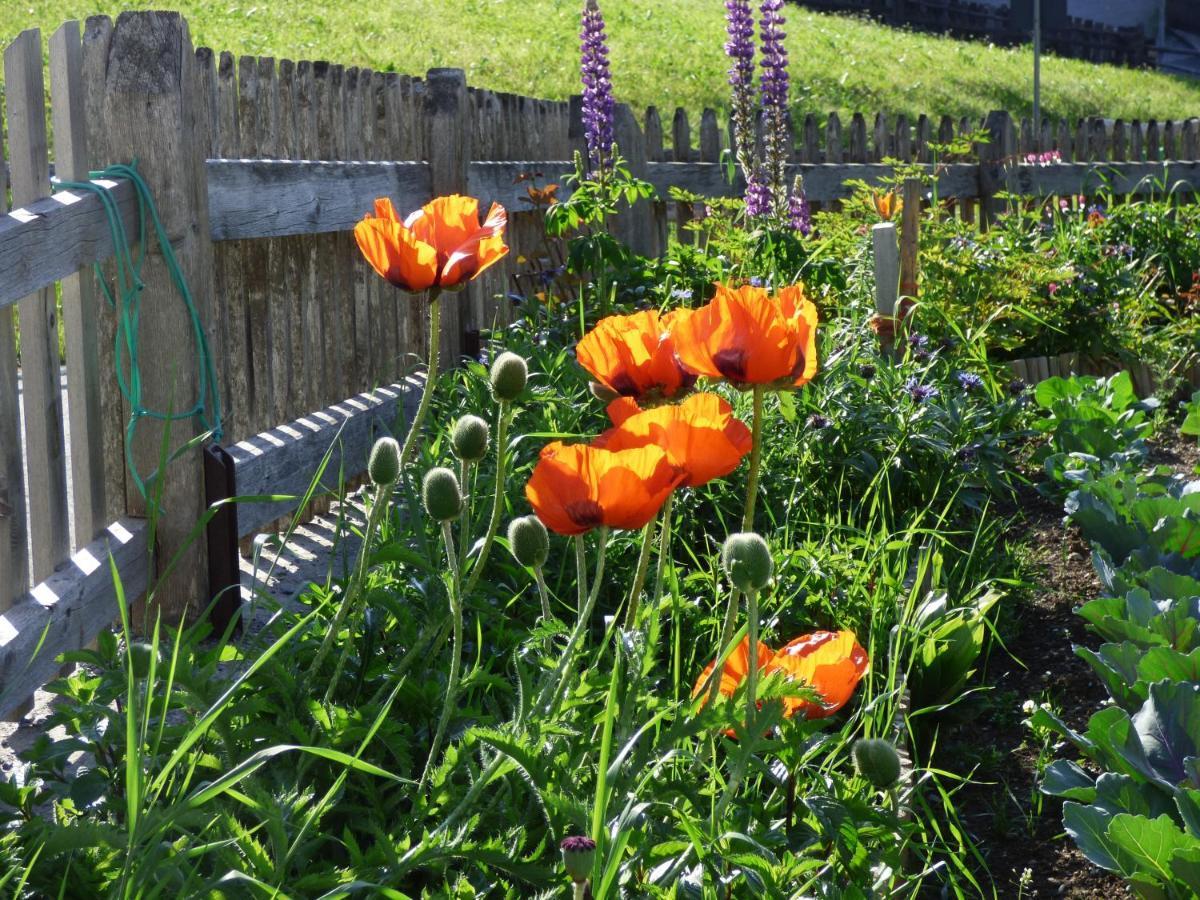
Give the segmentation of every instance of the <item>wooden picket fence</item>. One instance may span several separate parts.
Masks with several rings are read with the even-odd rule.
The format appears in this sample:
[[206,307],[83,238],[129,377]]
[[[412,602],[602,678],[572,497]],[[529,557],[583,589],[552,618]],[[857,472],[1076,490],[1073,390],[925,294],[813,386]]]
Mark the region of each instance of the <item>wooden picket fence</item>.
[[[510,210],[510,256],[444,305],[442,348],[452,359],[472,347],[472,335],[509,319],[514,280],[543,247],[542,217],[527,197],[528,178],[561,184],[583,142],[579,101],[557,102],[469,88],[460,69],[434,69],[421,78],[317,62],[241,57],[192,47],[186,22],[175,13],[139,12],[66,23],[49,40],[51,109],[45,108],[42,45],[38,31],[25,31],[4,51],[8,166],[0,164],[0,204],[11,186],[13,213],[0,216],[0,489],[0,716],[55,674],[57,653],[87,644],[116,614],[109,554],[131,598],[157,581],[155,601],[170,619],[201,609],[218,593],[226,616],[237,608],[237,541],[295,508],[294,502],[227,507],[213,519],[206,542],[189,536],[209,505],[229,496],[303,489],[335,437],[341,449],[332,469],[359,474],[374,435],[403,424],[429,340],[421,303],[388,287],[361,260],[349,231],[378,196],[390,196],[401,211],[452,191],[502,203]],[[1005,190],[1036,196],[1088,193],[1104,181],[1120,194],[1145,193],[1156,179],[1194,193],[1200,181],[1200,121],[1046,123],[1036,139],[1030,126],[995,112],[985,122],[852,116],[797,121],[793,161],[815,206],[848,198],[848,179],[877,183],[895,172],[885,158],[934,165],[939,144],[965,133],[988,133],[978,162],[938,163],[939,195],[985,223],[1003,208]],[[225,419],[221,444],[180,449],[200,437],[195,423],[174,423],[169,444],[179,454],[164,474],[154,548],[147,547],[146,501],[128,474],[127,459],[145,473],[156,469],[164,426],[144,419],[130,447],[124,429],[132,411],[116,380],[117,315],[103,301],[92,268],[115,253],[109,220],[96,192],[51,190],[48,126],[53,123],[55,178],[86,182],[91,171],[135,159],[154,196],[211,347]],[[668,130],[654,107],[639,118],[623,103],[617,110],[616,137],[632,171],[657,187],[660,199],[621,216],[614,227],[639,253],[659,254],[670,236],[693,239],[680,225],[704,217],[704,205],[669,200],[672,186],[707,196],[736,196],[743,186],[727,181],[723,155],[729,143],[713,110],[704,110],[694,134],[687,112],[675,110]],[[139,343],[147,409],[185,409],[200,389],[188,318],[159,251],[144,263]],[[130,234],[136,234],[138,203],[128,180],[96,181]],[[1045,167],[1020,164],[1022,153],[1057,147],[1065,162]],[[61,401],[56,286],[61,303],[66,352],[66,405]],[[16,355],[14,308],[20,309],[20,360]]]

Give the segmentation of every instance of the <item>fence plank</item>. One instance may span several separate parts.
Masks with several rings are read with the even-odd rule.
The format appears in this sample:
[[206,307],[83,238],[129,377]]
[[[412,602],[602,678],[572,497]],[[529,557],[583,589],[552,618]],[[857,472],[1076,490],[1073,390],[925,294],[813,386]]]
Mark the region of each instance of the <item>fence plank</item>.
[[[679,106],[674,113],[672,128],[673,160],[677,162],[688,162],[691,158],[691,147],[690,126],[686,110]],[[680,201],[675,207],[677,230],[677,239],[684,244],[694,243],[695,233],[685,227],[695,218],[693,204]]]
[[[0,612],[7,610],[28,588],[27,536],[22,443],[20,437],[20,417],[18,401],[18,367],[13,308],[0,303]],[[7,167],[5,162],[4,137],[0,129],[0,214],[4,213],[8,204]],[[5,218],[0,218],[0,239],[3,233]],[[0,266],[7,276],[8,268]]]
[[[100,367],[101,438],[104,466],[105,522],[112,522],[125,514],[126,473],[124,452],[124,404],[116,374],[115,353],[118,315],[101,306],[98,322],[98,351]],[[108,156],[104,122],[104,88],[113,24],[107,16],[96,16],[86,20],[83,38],[83,83],[89,161],[93,169],[100,169],[116,161]],[[133,192],[129,184],[123,184],[129,196],[127,234],[135,234]],[[109,263],[102,266],[104,277],[111,283],[114,267]],[[105,257],[112,250],[106,248]],[[81,260],[75,268],[85,264]]]
[[[278,240],[282,255],[279,305],[286,310],[286,331],[282,334],[276,331],[276,347],[284,346],[287,354],[286,381],[286,397],[281,409],[277,411],[278,421],[289,420],[316,406],[308,402],[306,365],[308,361],[304,353],[304,304],[308,289],[307,254],[303,239]],[[284,58],[279,64],[277,76],[279,97],[278,120],[278,151],[283,158],[293,159],[302,157],[297,131],[298,79],[295,62]]]
[[[644,130],[647,162],[660,162],[665,161],[664,139],[661,118],[655,105],[646,109]],[[653,241],[660,253],[665,253],[668,246],[668,231],[666,194],[652,204],[652,233]]]
[[[28,485],[29,541],[32,552],[31,578],[35,583],[46,578],[70,553],[70,542],[57,309],[54,289],[48,286],[19,301],[24,432]],[[40,31],[32,29],[22,32],[4,52],[4,66],[12,198],[15,205],[25,205],[50,194],[46,111]]]
[[[300,252],[303,319],[301,325],[305,379],[304,396],[304,409],[318,409],[325,401],[323,395],[325,381],[321,311],[322,305],[319,239],[312,235],[296,236]],[[295,109],[297,151],[301,159],[318,158],[317,135],[317,101],[313,62],[301,61],[297,66],[296,110]],[[210,217],[215,213],[210,190]]]
[[842,132],[840,120],[836,112],[831,112],[828,118],[826,126],[826,139],[825,162],[829,164],[840,164],[843,160]]
[[32,692],[58,675],[60,664],[55,660],[61,653],[85,647],[118,615],[109,561],[111,557],[127,596],[137,597],[148,589],[148,529],[145,520],[124,519],[108,526],[102,534],[76,553],[71,560],[7,610],[0,609],[0,717],[8,715]]
[[248,503],[237,506],[239,536],[249,535],[293,510],[315,476],[323,456],[337,440],[336,448],[322,479],[322,489],[329,491],[336,490],[340,469],[349,480],[365,470],[370,450],[376,438],[389,434],[402,438],[402,423],[412,420],[419,398],[423,376],[413,376],[402,382],[361,394],[240,442],[226,450],[234,462],[237,492],[245,496],[269,494],[289,495],[297,499],[269,503]]
[[867,150],[866,125],[862,113],[857,112],[852,115],[849,143],[849,163],[868,163]]
[[[90,266],[61,281],[61,297],[65,334],[73,500],[73,547],[82,547],[96,537],[107,521],[105,497],[97,320],[100,302]],[[82,40],[77,20],[64,23],[51,37],[49,44],[56,175],[62,180],[87,181],[90,166],[87,149],[82,78]]]
[[[138,158],[141,171],[156,201],[165,232],[172,237],[174,255],[202,322],[212,318],[212,257],[203,166],[206,149],[196,135],[195,59],[187,24],[177,12],[126,12],[118,18],[111,40],[105,74],[105,153],[112,159]],[[161,504],[156,533],[156,560],[160,566],[178,557],[178,566],[157,582],[154,596],[167,622],[177,621],[203,607],[207,597],[207,554],[204,542],[191,540],[190,532],[204,509],[203,464],[200,449],[181,449],[198,435],[195,419],[181,419],[169,424],[168,452],[178,454],[160,478]],[[193,324],[177,294],[159,246],[145,256],[142,272],[143,289],[138,335],[142,370],[153,375],[143,380],[143,407],[154,410],[187,410],[198,398],[197,352],[190,337]],[[129,450],[132,463],[146,475],[156,469],[167,425],[143,418]],[[148,501],[130,486],[125,497],[131,514],[145,515]]]
[[[250,431],[261,431],[271,425],[272,374],[270,360],[269,322],[270,318],[270,288],[269,253],[266,241],[254,240],[243,245],[241,277],[244,288],[247,333],[248,375],[247,413]],[[273,60],[263,59],[270,66],[260,66],[260,59],[243,54],[238,61],[238,115],[242,157],[261,158],[260,146],[265,138],[266,111],[262,108],[269,100],[270,88],[269,75],[273,73]]]

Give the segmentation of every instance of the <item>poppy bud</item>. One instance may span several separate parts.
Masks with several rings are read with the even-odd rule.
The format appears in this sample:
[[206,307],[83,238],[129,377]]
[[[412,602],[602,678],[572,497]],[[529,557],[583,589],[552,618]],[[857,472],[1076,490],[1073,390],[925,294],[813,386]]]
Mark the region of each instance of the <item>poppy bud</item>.
[[423,502],[428,513],[435,521],[442,522],[453,519],[459,515],[463,501],[458,480],[453,471],[443,467],[437,467],[428,471],[424,477],[422,488]]
[[889,788],[899,780],[901,772],[901,764],[898,752],[892,744],[886,740],[878,738],[866,738],[857,740],[852,748],[852,755],[856,771],[876,787],[882,789]]
[[460,459],[473,462],[480,460],[486,455],[489,439],[489,427],[486,421],[476,415],[466,415],[459,419],[452,430],[451,441],[454,454]]
[[401,450],[397,441],[389,437],[383,437],[376,441],[370,454],[368,466],[368,474],[373,484],[380,486],[394,484],[399,477],[400,459]]
[[525,389],[528,371],[525,359],[514,352],[505,351],[498,356],[491,366],[489,379],[493,396],[500,401],[510,402],[516,400]]
[[742,591],[759,591],[767,586],[773,573],[773,561],[767,542],[759,535],[751,531],[730,535],[724,544],[721,557],[722,564],[735,587]]
[[149,675],[151,661],[157,657],[157,649],[148,642],[134,642],[128,646],[128,655],[135,679],[144,681]]
[[564,865],[573,882],[582,883],[588,879],[593,868],[596,846],[596,842],[590,838],[583,836],[571,836],[563,839],[560,844]]
[[510,523],[507,533],[511,551],[518,562],[522,565],[536,569],[541,567],[547,559],[549,550],[549,540],[547,530],[541,521],[534,515],[516,518]]

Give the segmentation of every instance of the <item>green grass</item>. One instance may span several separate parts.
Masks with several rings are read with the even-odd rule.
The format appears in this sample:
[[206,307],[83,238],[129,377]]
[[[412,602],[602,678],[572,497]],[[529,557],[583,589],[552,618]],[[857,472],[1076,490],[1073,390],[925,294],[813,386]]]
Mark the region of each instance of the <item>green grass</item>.
[[[173,4],[189,18],[194,43],[244,54],[320,59],[418,75],[433,66],[464,67],[472,85],[559,99],[577,91],[578,19],[582,0],[379,0],[365,4],[306,0],[278,3],[190,0]],[[789,9],[788,42],[793,69],[793,97],[801,114],[857,111],[980,117],[998,107],[1026,116],[1031,110],[1031,57],[1027,48],[1013,50],[904,32],[858,20]],[[715,0],[603,0],[611,35],[615,93],[638,107],[723,108],[726,102],[723,5]],[[1069,60],[1047,59],[1043,67],[1043,107],[1049,116],[1102,115],[1127,118],[1183,118],[1200,113],[1200,81]],[[10,40],[21,27],[40,26],[47,35],[65,19],[141,6],[161,8],[163,3],[116,3],[103,0],[0,0],[0,45]]]

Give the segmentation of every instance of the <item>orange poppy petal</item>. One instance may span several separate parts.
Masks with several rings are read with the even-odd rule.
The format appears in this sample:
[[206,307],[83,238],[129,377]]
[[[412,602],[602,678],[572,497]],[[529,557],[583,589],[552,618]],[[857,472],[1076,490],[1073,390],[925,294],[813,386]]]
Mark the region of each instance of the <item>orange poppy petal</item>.
[[387,197],[376,198],[374,206],[376,218],[384,219],[393,222],[399,222],[391,199]]
[[354,231],[356,242],[367,261],[378,274],[397,287],[410,292],[424,291],[435,283],[437,275],[436,254],[433,248],[419,241],[406,229],[396,222],[387,218],[375,218],[367,217],[356,225]]
[[644,310],[629,315],[611,316],[600,321],[576,346],[577,360],[597,381],[621,396],[640,398],[645,396],[670,397],[690,388],[695,379],[683,371],[675,357],[674,348],[663,321],[655,310]]
[[796,698],[785,699],[785,713],[789,716],[802,710],[806,718],[822,718],[833,714],[848,702],[867,668],[869,660],[865,651],[857,642],[853,631],[843,630],[838,632],[820,631],[800,636],[787,644],[776,653],[771,662],[772,667],[784,673],[787,677],[816,691],[822,697],[822,703],[818,704]]
[[[744,636],[737,646],[730,652],[722,668],[719,685],[719,691],[723,696],[731,697],[749,673],[749,636]],[[758,668],[761,672],[767,671],[773,657],[771,649],[764,643],[759,641],[757,646]],[[715,667],[715,660],[704,668],[694,685],[692,696],[699,696]]]
[[475,198],[456,194],[435,198],[410,215],[404,224],[414,232],[418,238],[437,248],[442,259],[446,259],[454,250],[472,237],[480,229],[478,202]]
[[453,287],[472,279],[497,262],[510,251],[501,235],[488,235],[485,231],[481,231],[451,253],[440,275],[439,284],[443,287]]

